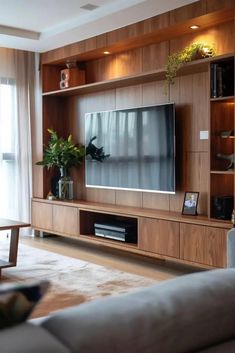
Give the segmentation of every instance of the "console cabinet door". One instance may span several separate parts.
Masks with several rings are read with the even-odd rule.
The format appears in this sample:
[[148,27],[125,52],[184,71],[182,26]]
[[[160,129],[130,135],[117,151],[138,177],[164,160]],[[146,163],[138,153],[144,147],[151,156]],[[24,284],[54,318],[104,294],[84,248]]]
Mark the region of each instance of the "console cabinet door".
[[32,201],[32,227],[36,229],[47,230],[53,230],[52,211],[52,205],[47,203]]
[[185,260],[191,261],[197,263],[204,264],[217,267],[226,267],[226,246],[227,230],[219,228],[196,225],[180,223],[180,259]]
[[79,235],[78,226],[78,208],[74,207],[67,206],[53,205],[53,229],[55,233],[58,232],[59,234],[71,236],[77,236]]
[[179,222],[167,221],[148,218],[140,217],[139,222],[138,241],[138,245],[139,249],[146,251],[168,256],[179,258]]

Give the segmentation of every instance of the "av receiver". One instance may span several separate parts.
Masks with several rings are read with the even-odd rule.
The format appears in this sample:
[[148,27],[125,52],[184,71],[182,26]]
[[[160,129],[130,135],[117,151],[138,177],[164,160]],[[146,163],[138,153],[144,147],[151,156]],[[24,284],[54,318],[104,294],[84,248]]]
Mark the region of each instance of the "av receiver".
[[137,243],[137,227],[135,223],[122,221],[114,221],[116,222],[95,223],[94,226],[94,232],[96,236],[101,237],[107,238],[124,242],[133,243]]

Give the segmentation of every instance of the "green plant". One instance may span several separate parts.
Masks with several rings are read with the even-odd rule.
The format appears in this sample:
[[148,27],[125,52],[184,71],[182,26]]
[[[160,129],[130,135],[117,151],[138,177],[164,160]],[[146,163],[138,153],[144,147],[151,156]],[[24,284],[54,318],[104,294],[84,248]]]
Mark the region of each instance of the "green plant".
[[183,64],[196,59],[199,59],[207,57],[211,57],[215,55],[215,51],[214,46],[206,43],[200,42],[195,42],[190,45],[184,48],[183,50],[168,56],[168,58],[166,66],[166,83],[169,84],[174,84],[174,78],[176,77],[177,73],[177,72]]
[[48,131],[51,135],[47,145],[45,146],[43,156],[43,160],[35,164],[44,166],[48,168],[55,167],[62,168],[66,171],[73,166],[77,167],[81,164],[84,158],[85,154],[85,147],[83,146],[75,145],[72,141],[72,135],[70,134],[67,139],[61,138],[63,137],[58,137],[57,133],[53,129],[48,129]]

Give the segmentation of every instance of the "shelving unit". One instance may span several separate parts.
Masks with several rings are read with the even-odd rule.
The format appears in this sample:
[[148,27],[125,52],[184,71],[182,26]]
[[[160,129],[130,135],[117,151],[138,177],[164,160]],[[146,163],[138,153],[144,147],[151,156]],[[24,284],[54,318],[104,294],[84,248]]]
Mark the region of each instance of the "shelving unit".
[[[83,84],[79,84],[69,88],[63,89],[51,90],[49,91],[45,88],[42,95],[45,96],[57,96],[66,97],[79,95],[97,92],[99,91],[117,88],[133,85],[142,84],[150,82],[157,80],[164,80],[166,72],[164,67],[160,69],[154,70],[147,72],[142,72],[142,73],[129,76],[119,77],[109,80],[90,83]],[[208,70],[208,66],[213,60],[213,58],[206,58],[193,61],[185,64],[179,71],[178,75],[185,75],[195,73],[203,72]],[[59,82],[61,66],[52,66],[52,70],[56,72],[55,76],[57,81],[53,86],[58,86]],[[232,55],[230,54],[218,56],[218,60],[223,60]],[[221,97],[213,100],[222,100],[225,98]],[[45,75],[48,75],[48,70],[47,70]],[[227,97],[226,99],[233,98],[231,97]],[[51,86],[51,80],[50,83]]]
[[[200,1],[141,22],[42,54],[41,65],[43,117],[35,122],[34,130],[35,148],[33,155],[35,163],[42,158],[43,144],[47,143],[49,136],[46,129],[53,128],[64,138],[71,133],[75,141],[84,143],[84,114],[92,111],[118,109],[171,102],[176,103],[177,186],[175,195],[170,195],[117,190],[85,189],[84,169],[71,170],[71,176],[74,182],[74,201],[49,201],[45,199],[50,189],[50,184],[54,173],[34,165],[34,197],[32,201],[32,226],[39,231],[53,233],[82,241],[138,254],[207,268],[226,267],[226,235],[231,226],[230,220],[215,219],[214,198],[235,194],[235,171],[226,169],[228,162],[217,157],[217,153],[234,154],[234,139],[220,137],[222,131],[234,130],[234,93],[223,87],[224,75],[227,66],[234,66],[234,7],[230,0],[209,2],[205,0],[205,4]],[[218,56],[189,62],[179,70],[175,82],[164,96],[165,65],[168,55],[177,51],[199,37],[216,45]],[[137,225],[138,240],[136,244],[128,244],[109,239],[102,239],[94,235],[94,221],[115,221],[115,219],[134,219]],[[181,216],[184,193],[188,190],[199,191],[199,216]],[[78,74],[72,79],[68,88],[60,89],[61,71],[65,69],[67,61],[75,61],[85,77],[85,83]],[[215,68],[220,68],[220,90],[212,86],[214,77],[211,73],[216,72]],[[201,26],[198,33],[192,32],[190,28],[194,21]],[[208,132],[209,139],[200,139],[201,132]],[[103,54],[104,49],[112,52],[108,57]]]
[[[211,119],[210,128],[211,132],[210,149],[211,162],[210,173],[211,213],[210,211],[211,217],[219,217],[216,211],[218,199],[219,198],[222,202],[224,198],[233,197],[235,192],[234,185],[234,164],[229,169],[230,161],[225,158],[227,156],[235,156],[235,143],[234,136],[229,135],[234,135],[235,121],[235,113],[234,80],[234,56],[225,58],[213,60],[211,63],[211,75],[210,79],[211,85],[210,113]],[[221,218],[231,219],[230,214],[235,206],[227,205],[229,209],[226,216],[221,214]]]

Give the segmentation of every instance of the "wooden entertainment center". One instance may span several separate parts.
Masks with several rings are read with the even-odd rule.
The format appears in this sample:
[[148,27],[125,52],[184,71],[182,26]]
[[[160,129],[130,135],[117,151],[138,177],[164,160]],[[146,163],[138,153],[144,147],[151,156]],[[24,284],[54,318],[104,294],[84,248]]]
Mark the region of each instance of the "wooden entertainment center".
[[[234,131],[234,92],[219,93],[215,98],[211,92],[211,82],[214,65],[226,67],[234,64],[234,1],[202,0],[192,4],[110,32],[42,54],[41,59],[42,103],[43,108],[42,117],[38,116],[33,125],[33,171],[34,187],[32,205],[32,225],[34,229],[69,237],[126,251],[207,268],[226,267],[226,234],[232,222],[215,219],[214,198],[227,195],[234,196],[234,170],[226,170],[227,161],[217,157],[217,153],[234,154],[234,138],[224,138],[223,133],[227,131]],[[47,143],[49,136],[46,128],[53,128],[61,135],[67,137],[71,132],[74,140],[84,144],[84,113],[93,111],[117,109],[163,103],[176,102],[176,162],[177,174],[175,195],[128,191],[85,188],[84,167],[70,171],[74,182],[75,201],[52,201],[46,200],[53,172],[34,164],[42,158],[43,144]],[[217,53],[216,57],[196,60],[184,65],[167,94],[164,94],[165,65],[169,54],[179,51],[194,41],[203,41],[214,43]],[[132,219],[137,225],[137,244],[129,244],[107,239],[98,238],[94,234],[94,221],[113,221],[118,220]],[[69,88],[60,89],[60,71],[65,69],[67,61],[78,61],[78,69],[85,73],[86,83],[78,81],[84,75],[77,75]],[[200,216],[182,216],[181,212],[184,194],[188,190],[200,192],[198,212]],[[199,30],[193,32],[189,27],[195,23],[201,26]],[[104,50],[110,51],[109,55],[103,55]],[[227,82],[221,82],[226,86]]]

